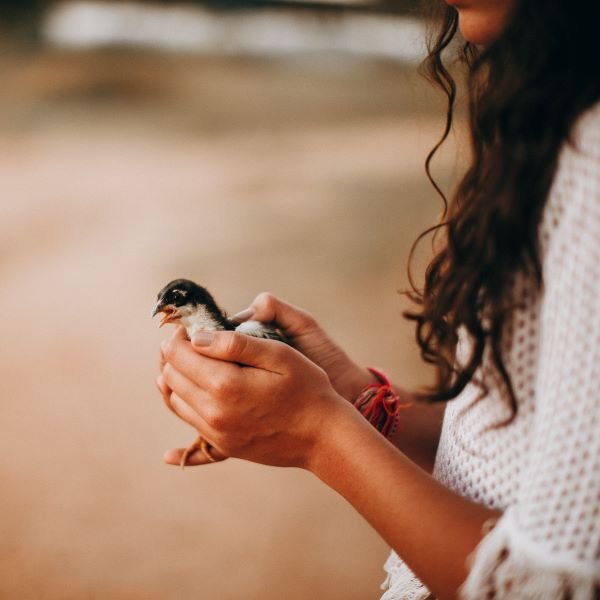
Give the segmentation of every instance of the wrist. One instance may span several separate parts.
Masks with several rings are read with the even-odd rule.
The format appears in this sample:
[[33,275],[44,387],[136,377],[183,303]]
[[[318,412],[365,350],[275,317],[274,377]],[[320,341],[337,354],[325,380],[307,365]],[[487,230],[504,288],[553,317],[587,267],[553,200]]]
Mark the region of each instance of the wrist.
[[321,426],[312,446],[305,468],[314,474],[323,481],[328,483],[339,467],[350,446],[360,444],[359,440],[363,434],[370,435],[374,430],[370,425],[359,413],[350,402],[341,401],[332,405],[330,413],[320,422],[332,424],[329,428]]
[[400,412],[410,408],[411,402],[403,402],[402,396],[397,393],[386,374],[378,368],[369,367],[368,371],[373,375],[376,381],[369,384],[363,389],[352,403],[363,417],[385,437],[389,439],[396,431],[400,417]]
[[338,381],[335,385],[336,389],[341,396],[352,404],[365,387],[377,381],[376,377],[368,369],[360,367],[352,362],[346,370],[346,375],[343,380]]

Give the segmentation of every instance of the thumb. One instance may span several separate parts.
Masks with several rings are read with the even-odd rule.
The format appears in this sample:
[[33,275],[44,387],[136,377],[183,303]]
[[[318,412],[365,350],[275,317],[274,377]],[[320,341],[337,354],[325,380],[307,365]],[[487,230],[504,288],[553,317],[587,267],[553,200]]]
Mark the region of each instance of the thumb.
[[257,338],[234,331],[218,331],[214,332],[202,331],[195,334],[191,341],[194,349],[205,356],[224,361],[275,371],[274,367],[280,363],[282,349],[291,349],[285,344],[271,340]]
[[297,336],[305,334],[311,329],[317,327],[316,321],[309,313],[278,298],[271,293],[263,292],[256,297],[249,308],[234,316],[233,319],[240,322],[250,318],[265,323],[273,323],[289,338],[293,338]]

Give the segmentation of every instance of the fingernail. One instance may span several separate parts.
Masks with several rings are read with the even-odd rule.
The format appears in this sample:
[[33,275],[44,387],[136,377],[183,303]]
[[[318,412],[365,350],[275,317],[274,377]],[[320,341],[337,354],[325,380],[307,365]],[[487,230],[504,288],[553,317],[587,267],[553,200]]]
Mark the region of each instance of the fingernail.
[[201,331],[194,334],[192,338],[192,343],[196,346],[209,346],[213,343],[214,336],[213,332],[207,331]]
[[251,307],[250,307],[246,309],[233,315],[232,319],[238,321],[242,322],[247,320],[251,318],[255,313],[255,309]]

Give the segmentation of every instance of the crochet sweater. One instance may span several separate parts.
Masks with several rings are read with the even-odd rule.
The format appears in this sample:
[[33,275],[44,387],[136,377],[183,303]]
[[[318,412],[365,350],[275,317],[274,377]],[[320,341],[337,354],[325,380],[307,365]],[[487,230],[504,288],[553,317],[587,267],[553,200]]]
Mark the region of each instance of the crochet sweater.
[[[502,336],[503,355],[518,402],[517,416],[509,426],[490,428],[511,414],[505,392],[485,357],[480,372],[490,391],[481,399],[481,388],[472,383],[447,406],[433,475],[449,489],[489,507],[503,510],[503,514],[469,558],[469,574],[460,591],[460,599],[563,600],[592,600],[600,597],[600,103],[579,119],[574,132],[574,144],[565,143],[541,221],[539,235],[544,284],[542,291],[522,276],[510,290],[518,306]],[[382,600],[422,600],[434,598],[393,551],[384,566],[387,573]],[[460,359],[462,340],[457,351]]]

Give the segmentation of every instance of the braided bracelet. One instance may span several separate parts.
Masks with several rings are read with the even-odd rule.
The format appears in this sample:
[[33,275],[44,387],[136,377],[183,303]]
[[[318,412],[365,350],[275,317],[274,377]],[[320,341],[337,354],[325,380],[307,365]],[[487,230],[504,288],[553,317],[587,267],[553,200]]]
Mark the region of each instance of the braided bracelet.
[[400,410],[410,407],[412,403],[402,403],[399,396],[394,391],[388,378],[381,370],[371,367],[367,369],[375,376],[378,382],[374,382],[366,386],[355,400],[354,405],[361,414],[383,435],[388,439],[394,434],[398,427]]

